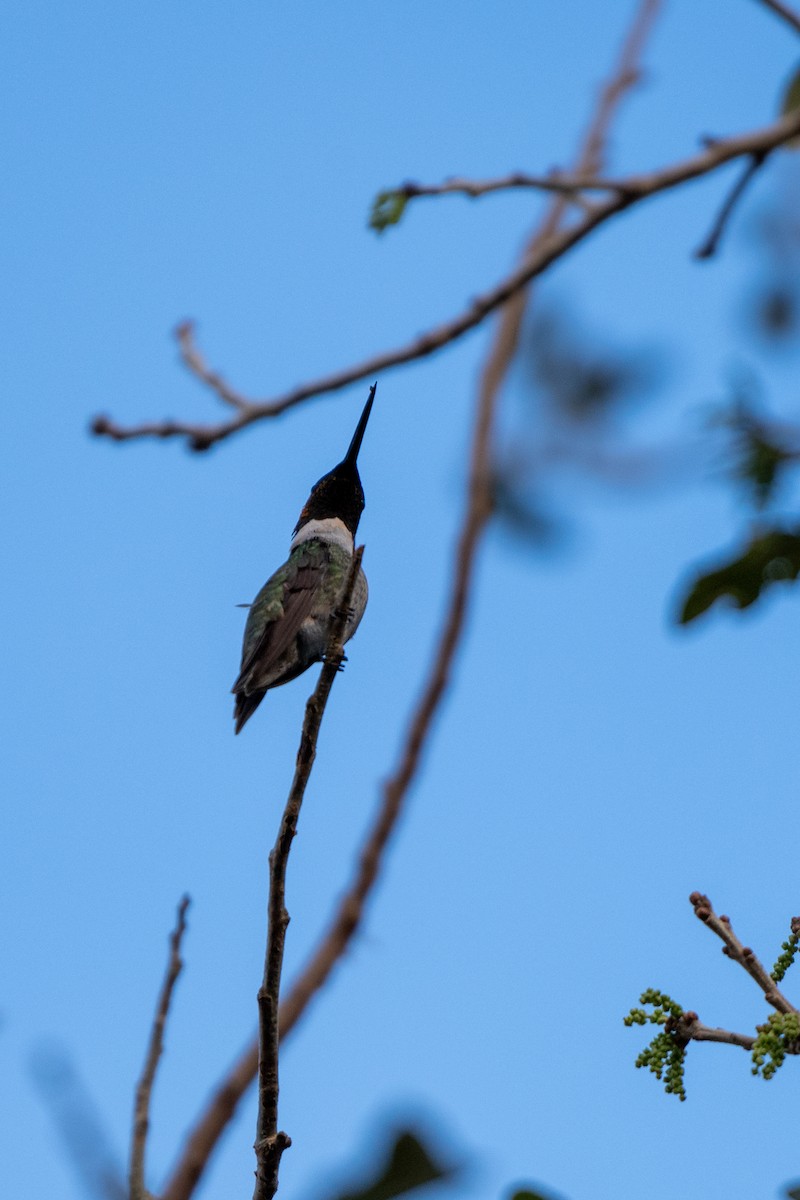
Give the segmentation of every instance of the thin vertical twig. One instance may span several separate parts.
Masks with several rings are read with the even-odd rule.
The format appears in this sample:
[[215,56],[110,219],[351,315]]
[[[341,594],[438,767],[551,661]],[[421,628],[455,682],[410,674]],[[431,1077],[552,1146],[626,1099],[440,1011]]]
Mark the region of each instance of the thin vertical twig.
[[136,1089],[129,1175],[130,1200],[146,1200],[149,1194],[145,1187],[145,1155],[149,1124],[150,1101],[157,1068],[163,1051],[164,1033],[176,981],[182,969],[181,946],[186,927],[186,915],[190,902],[189,896],[184,896],[178,906],[176,924],[170,936],[167,968],[157,1003],[155,1016],[152,1024],[144,1067]]
[[259,1034],[258,1083],[258,1114],[255,1150],[257,1163],[254,1200],[271,1200],[277,1190],[281,1156],[292,1140],[278,1126],[279,1074],[279,1001],[286,932],[290,919],[285,900],[286,871],[306,788],[316,755],[316,746],[323,716],[334,679],[342,664],[344,643],[352,593],[360,570],[364,546],[355,551],[336,614],[332,622],[324,664],[314,691],[307,703],[294,777],[282,818],[277,838],[269,858],[268,932],[262,983],[258,993]]

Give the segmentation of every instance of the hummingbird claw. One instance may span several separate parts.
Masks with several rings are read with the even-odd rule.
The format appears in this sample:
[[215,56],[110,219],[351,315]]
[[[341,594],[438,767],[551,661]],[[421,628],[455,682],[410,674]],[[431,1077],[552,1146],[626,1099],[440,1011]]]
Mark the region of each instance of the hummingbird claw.
[[[348,660],[346,655],[343,653],[336,663],[336,670],[340,673],[344,671],[344,665]],[[330,660],[327,655],[323,655],[322,660],[326,665]]]

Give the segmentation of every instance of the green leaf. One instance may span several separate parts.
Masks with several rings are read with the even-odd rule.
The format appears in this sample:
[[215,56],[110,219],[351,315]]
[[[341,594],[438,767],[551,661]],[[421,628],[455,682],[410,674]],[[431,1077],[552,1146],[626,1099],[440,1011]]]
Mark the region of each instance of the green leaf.
[[744,609],[756,602],[764,592],[775,583],[795,581],[800,573],[800,527],[787,531],[775,529],[754,538],[741,555],[712,571],[698,575],[689,587],[678,617],[679,624],[688,624],[710,608],[718,600],[728,598],[736,608]]
[[[781,116],[785,116],[800,108],[800,68],[797,68],[791,77],[783,95],[781,106]],[[783,144],[787,148],[800,148],[800,136],[796,136]]]
[[539,1192],[537,1192],[527,1189],[523,1189],[515,1192],[511,1198],[511,1200],[551,1200]]
[[330,1200],[392,1200],[427,1184],[452,1177],[456,1172],[453,1165],[445,1163],[430,1145],[426,1145],[416,1133],[406,1130],[397,1134],[386,1156],[376,1169],[374,1178],[360,1188],[339,1193]]
[[398,224],[402,217],[409,198],[407,193],[402,190],[393,190],[379,193],[374,200],[369,219],[369,226],[380,234],[391,225]]
[[769,424],[761,417],[748,397],[740,394],[727,406],[714,415],[712,424],[728,427],[733,434],[735,457],[732,474],[747,489],[756,507],[762,509],[769,503],[782,480],[788,466],[798,459],[797,449],[781,442],[779,429]]

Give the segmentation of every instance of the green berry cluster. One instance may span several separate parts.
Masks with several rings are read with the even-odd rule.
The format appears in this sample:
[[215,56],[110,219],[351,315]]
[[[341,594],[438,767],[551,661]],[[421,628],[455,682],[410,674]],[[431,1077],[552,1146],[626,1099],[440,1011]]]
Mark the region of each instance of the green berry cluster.
[[686,1043],[677,1037],[676,1024],[684,1015],[683,1008],[666,994],[654,989],[648,989],[640,996],[640,1004],[652,1006],[652,1012],[648,1012],[643,1008],[633,1008],[623,1020],[626,1026],[653,1024],[666,1027],[654,1037],[650,1044],[641,1052],[636,1061],[636,1068],[647,1067],[660,1080],[664,1080],[666,1094],[676,1094],[681,1101],[685,1100],[684,1074]]
[[800,1012],[786,1013],[774,1013],[769,1016],[766,1023],[757,1027],[757,1036],[752,1050],[753,1074],[761,1076],[766,1080],[771,1078],[782,1064],[787,1054],[800,1054]]
[[787,941],[782,943],[782,952],[778,958],[771,972],[772,979],[776,982],[781,982],[792,963],[800,947],[800,918],[792,918],[792,931]]

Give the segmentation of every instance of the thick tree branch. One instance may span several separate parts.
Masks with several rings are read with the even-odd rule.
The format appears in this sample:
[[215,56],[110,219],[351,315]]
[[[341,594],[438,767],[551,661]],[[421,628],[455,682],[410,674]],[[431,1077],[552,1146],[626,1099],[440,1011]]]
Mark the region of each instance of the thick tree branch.
[[182,941],[186,928],[186,914],[190,901],[188,896],[184,896],[178,905],[176,925],[170,937],[170,949],[167,969],[158,1000],[154,1020],[152,1025],[144,1067],[136,1090],[129,1174],[129,1190],[130,1200],[147,1200],[148,1194],[145,1185],[145,1154],[149,1123],[150,1100],[157,1067],[163,1051],[164,1032],[175,984],[183,965],[180,954]]
[[742,967],[755,981],[761,989],[768,1003],[779,1012],[786,1014],[798,1011],[782,993],[775,982],[756,956],[752,949],[743,945],[733,930],[729,918],[725,915],[717,916],[708,897],[698,892],[693,892],[689,898],[696,916],[724,942],[723,952]]
[[[279,1032],[282,1039],[292,1030],[351,943],[363,917],[366,903],[379,875],[385,852],[399,819],[407,794],[415,777],[437,711],[448,684],[465,623],[478,546],[491,512],[491,442],[492,422],[499,390],[515,349],[525,299],[522,294],[502,311],[497,332],[481,378],[472,444],[465,510],[453,568],[453,575],[444,624],[424,686],[412,715],[396,769],[384,785],[380,804],[357,861],[355,872],[314,952],[279,1006]],[[189,1200],[220,1137],[257,1070],[258,1054],[255,1042],[241,1054],[211,1098],[191,1132],[178,1165],[162,1194],[162,1200]],[[646,33],[661,0],[644,0],[608,84],[603,90],[578,159],[578,170],[599,171],[606,133],[620,99],[637,77],[636,67]],[[555,233],[567,203],[559,196],[525,249],[526,257]]]
[[257,1162],[254,1200],[271,1200],[277,1191],[279,1167],[283,1151],[291,1145],[291,1139],[278,1129],[279,1061],[279,1000],[286,931],[290,920],[285,901],[285,886],[288,861],[306,788],[316,755],[316,745],[325,709],[335,677],[342,665],[345,635],[353,589],[361,566],[363,547],[359,547],[355,553],[330,632],[324,665],[313,693],[307,703],[294,777],[282,818],[276,842],[269,857],[270,877],[268,912],[268,933],[262,984],[258,994],[259,1027],[258,1094],[258,1116],[255,1149]]
[[[312,397],[334,392],[362,379],[432,354],[475,328],[545,270],[607,221],[639,202],[706,175],[739,158],[765,157],[800,132],[800,109],[763,128],[711,143],[698,155],[663,168],[618,179],[611,196],[592,205],[578,221],[542,242],[508,275],[489,290],[476,297],[464,311],[400,347],[379,354],[344,369],[310,381],[272,399],[246,401],[225,384],[221,393],[219,376],[207,371],[194,373],[238,410],[231,419],[211,426],[169,420],[124,428],[106,416],[97,416],[92,425],[93,433],[119,441],[148,437],[166,438],[183,437],[193,450],[204,450],[260,420],[274,417]],[[184,342],[190,335],[190,327],[183,326]]]

